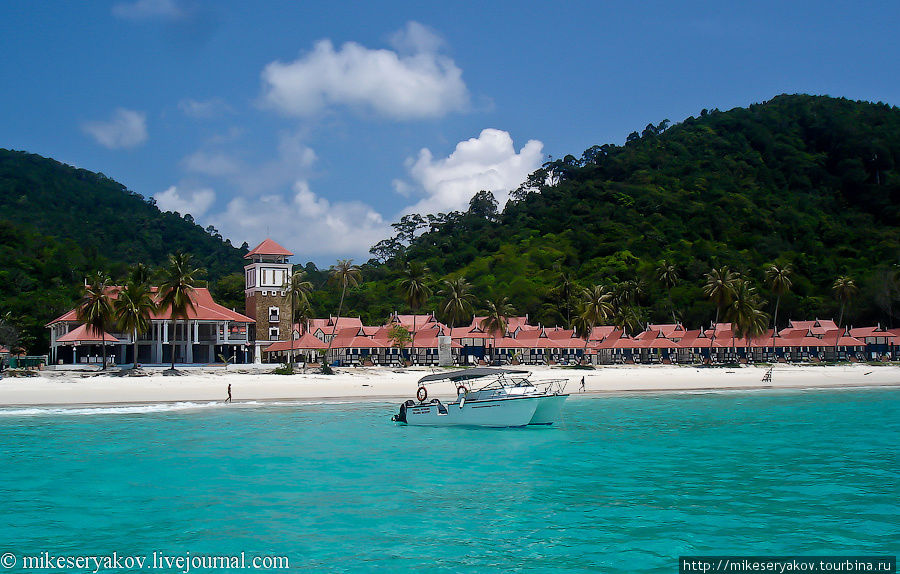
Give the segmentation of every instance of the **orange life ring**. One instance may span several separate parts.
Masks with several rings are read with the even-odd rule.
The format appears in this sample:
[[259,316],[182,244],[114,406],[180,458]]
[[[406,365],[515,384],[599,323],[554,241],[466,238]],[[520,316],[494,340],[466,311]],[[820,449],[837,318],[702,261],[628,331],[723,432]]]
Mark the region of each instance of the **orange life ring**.
[[468,389],[463,385],[459,385],[457,388],[457,395],[463,394],[468,392]]
[[426,400],[427,396],[427,390],[424,386],[419,388],[417,392],[417,398],[420,402],[424,402]]

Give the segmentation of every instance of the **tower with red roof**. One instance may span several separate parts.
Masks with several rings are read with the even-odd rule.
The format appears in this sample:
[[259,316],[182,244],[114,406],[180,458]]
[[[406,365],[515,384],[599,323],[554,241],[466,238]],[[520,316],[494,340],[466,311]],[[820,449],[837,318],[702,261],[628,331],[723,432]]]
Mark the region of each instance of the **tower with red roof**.
[[289,300],[284,287],[290,277],[293,265],[288,260],[294,254],[271,239],[267,238],[243,257],[250,261],[245,267],[245,314],[256,320],[255,340],[259,351],[259,343],[273,341],[287,341],[291,335],[291,324]]

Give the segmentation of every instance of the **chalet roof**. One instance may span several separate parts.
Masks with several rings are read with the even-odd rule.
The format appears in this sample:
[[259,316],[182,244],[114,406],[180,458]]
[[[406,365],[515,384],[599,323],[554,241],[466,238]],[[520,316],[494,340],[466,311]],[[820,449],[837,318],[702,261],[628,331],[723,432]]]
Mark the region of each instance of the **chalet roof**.
[[817,319],[812,321],[790,321],[790,328],[801,330],[808,330],[813,335],[824,335],[827,331],[834,330],[838,328],[836,324],[833,320],[823,320]]
[[249,259],[256,255],[292,256],[294,254],[268,237],[244,256],[245,259]]
[[349,334],[345,332],[335,337],[331,346],[332,349],[363,348],[387,348],[391,345],[383,341],[377,340],[371,337],[360,336],[355,334]]
[[309,320],[309,330],[314,332],[318,329],[322,329],[327,334],[331,334],[332,328],[337,325],[338,330],[345,328],[352,327],[359,328],[363,327],[363,323],[359,317],[331,317],[327,318],[314,318]]
[[314,349],[325,349],[329,345],[308,332],[298,339],[291,341],[280,341],[273,343],[264,349],[265,352],[287,351],[292,350],[298,351]]
[[57,339],[57,343],[70,343],[74,344],[91,343],[99,343],[102,341],[110,343],[119,343],[118,339],[108,333],[95,329],[86,324],[82,324],[71,331],[62,336]]
[[849,331],[850,336],[858,338],[861,337],[879,337],[890,336],[887,332],[879,326],[864,327],[858,328],[851,328]]
[[682,336],[685,332],[684,326],[679,323],[674,324],[649,324],[647,329],[661,332],[665,337]]
[[493,336],[487,333],[482,330],[471,326],[452,328],[450,334],[452,338],[457,339],[468,338],[489,339]]

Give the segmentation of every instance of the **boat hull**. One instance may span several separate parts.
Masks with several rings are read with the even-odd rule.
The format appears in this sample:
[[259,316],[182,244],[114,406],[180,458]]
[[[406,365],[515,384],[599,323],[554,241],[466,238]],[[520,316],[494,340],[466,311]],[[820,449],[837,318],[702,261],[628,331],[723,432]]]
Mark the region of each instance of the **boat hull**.
[[567,394],[544,396],[535,411],[528,425],[552,425],[559,417],[563,405],[569,395]]
[[414,426],[467,426],[490,427],[521,427],[529,425],[543,397],[518,397],[492,400],[458,401],[444,405],[440,403],[427,403],[408,406],[405,411],[405,423]]

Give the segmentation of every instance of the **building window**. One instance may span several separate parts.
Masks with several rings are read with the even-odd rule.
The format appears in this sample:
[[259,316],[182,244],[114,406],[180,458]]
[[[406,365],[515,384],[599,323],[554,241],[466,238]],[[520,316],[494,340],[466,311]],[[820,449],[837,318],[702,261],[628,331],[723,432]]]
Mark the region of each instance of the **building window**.
[[277,307],[269,307],[268,313],[269,315],[269,321],[272,322],[279,322],[279,308]]
[[274,327],[269,329],[269,340],[278,340],[279,336],[279,331],[277,327]]

